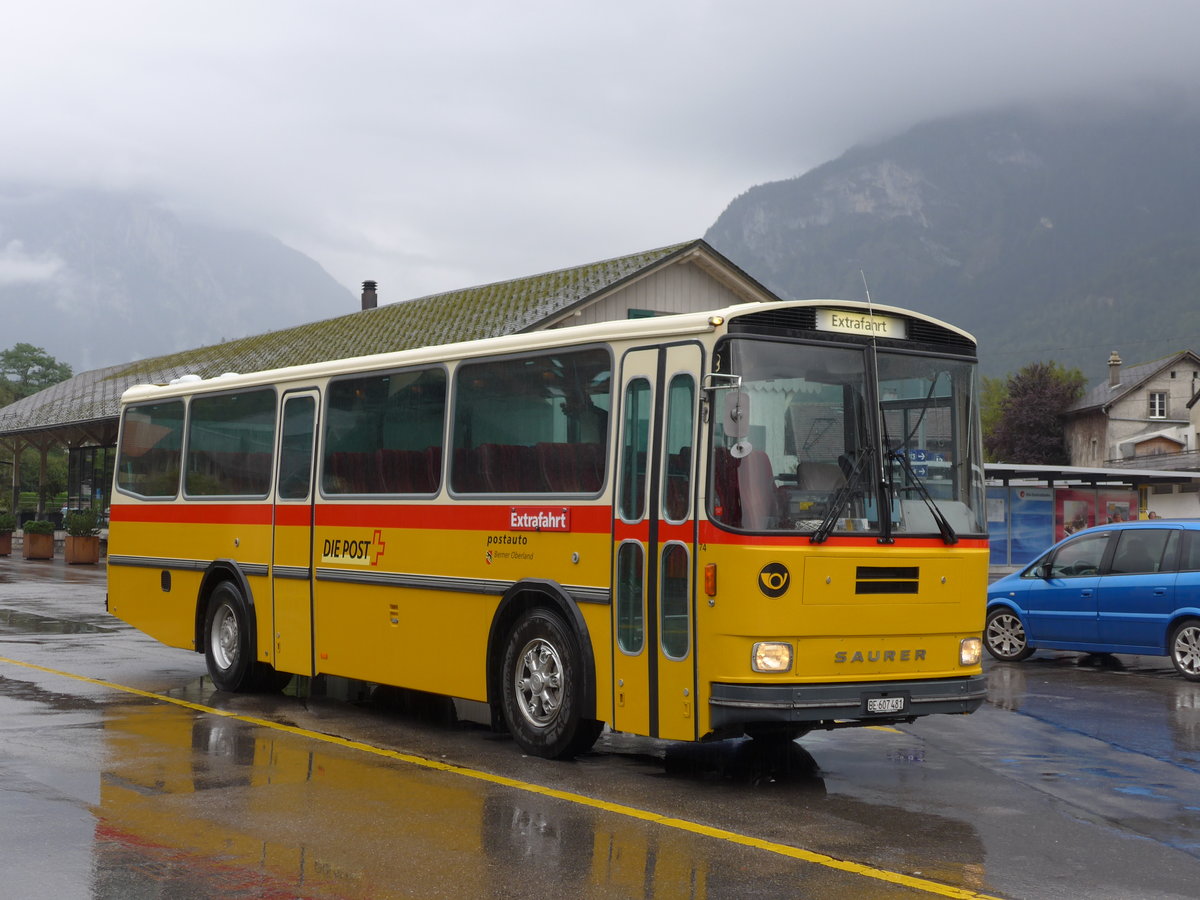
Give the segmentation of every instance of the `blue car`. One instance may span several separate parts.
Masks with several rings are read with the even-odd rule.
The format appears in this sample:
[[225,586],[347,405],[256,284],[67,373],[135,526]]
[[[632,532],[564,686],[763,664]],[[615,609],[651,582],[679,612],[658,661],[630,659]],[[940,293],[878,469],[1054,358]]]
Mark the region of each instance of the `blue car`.
[[1200,681],[1200,522],[1152,520],[1098,526],[1075,533],[1049,549],[1025,569],[994,582],[989,588],[984,643],[991,656],[1001,661],[1020,661],[1039,649],[1169,656],[1178,672],[1187,680]]

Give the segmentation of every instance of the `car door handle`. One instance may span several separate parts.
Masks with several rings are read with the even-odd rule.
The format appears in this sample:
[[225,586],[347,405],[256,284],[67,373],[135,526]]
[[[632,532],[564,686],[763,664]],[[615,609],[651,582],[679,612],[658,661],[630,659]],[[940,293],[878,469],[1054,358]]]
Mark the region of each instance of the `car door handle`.
[[1164,596],[1168,591],[1164,588],[1156,588],[1154,591],[1154,595],[1159,596]]
[[1081,591],[1081,597],[1090,597],[1093,592],[1091,589],[1085,589]]

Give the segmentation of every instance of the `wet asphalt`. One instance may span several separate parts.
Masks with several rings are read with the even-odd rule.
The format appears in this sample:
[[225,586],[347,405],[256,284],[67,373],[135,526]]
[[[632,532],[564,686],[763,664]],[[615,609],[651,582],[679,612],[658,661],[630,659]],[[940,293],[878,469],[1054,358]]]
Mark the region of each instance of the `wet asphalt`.
[[104,567],[0,558],[0,839],[5,861],[0,898],[430,897],[848,897],[1179,898],[1200,896],[1200,685],[1179,679],[1165,659],[1040,653],[1023,664],[988,664],[989,702],[972,717],[930,717],[899,729],[856,729],[814,734],[786,747],[766,749],[746,741],[687,746],[605,733],[593,752],[570,764],[524,758],[508,738],[488,731],[466,704],[339,681],[294,684],[283,695],[231,696],[213,690],[199,655],[161,646],[104,613]]

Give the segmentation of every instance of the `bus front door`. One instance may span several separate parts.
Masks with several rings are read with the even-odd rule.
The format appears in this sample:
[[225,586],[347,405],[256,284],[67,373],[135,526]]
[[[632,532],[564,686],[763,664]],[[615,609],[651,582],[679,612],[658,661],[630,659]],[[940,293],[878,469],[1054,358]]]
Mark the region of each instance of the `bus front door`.
[[697,739],[695,645],[695,617],[697,381],[703,354],[698,344],[682,344],[669,347],[630,351],[622,361],[617,474],[614,499],[613,616],[614,649],[613,728],[670,740]]
[[318,400],[316,391],[286,393],[281,412],[279,461],[274,518],[272,567],[273,605],[272,664],[277,670],[303,675],[313,675],[313,497],[314,491],[313,466]]

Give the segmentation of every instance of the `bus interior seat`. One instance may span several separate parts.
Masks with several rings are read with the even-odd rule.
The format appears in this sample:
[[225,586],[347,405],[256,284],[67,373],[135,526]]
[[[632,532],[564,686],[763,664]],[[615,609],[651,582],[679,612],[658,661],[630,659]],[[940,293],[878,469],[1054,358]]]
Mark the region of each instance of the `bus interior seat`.
[[766,529],[780,512],[780,489],[776,484],[770,459],[764,451],[755,449],[740,459],[735,458],[726,450],[722,448],[715,454],[714,477],[719,503],[722,509],[721,520],[727,524],[752,530]]
[[797,473],[797,483],[800,490],[811,491],[832,492],[846,483],[846,478],[838,464],[827,462],[801,461],[798,466]]

